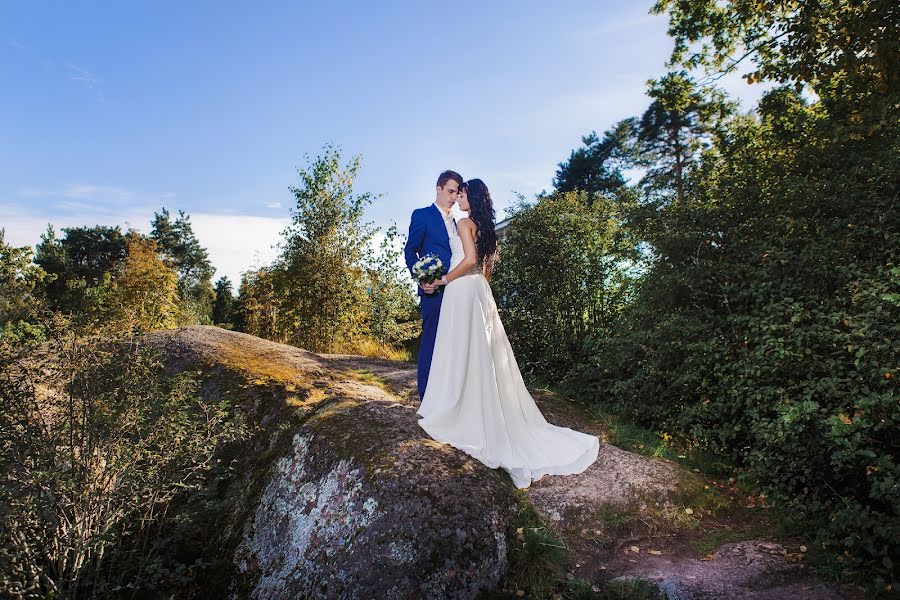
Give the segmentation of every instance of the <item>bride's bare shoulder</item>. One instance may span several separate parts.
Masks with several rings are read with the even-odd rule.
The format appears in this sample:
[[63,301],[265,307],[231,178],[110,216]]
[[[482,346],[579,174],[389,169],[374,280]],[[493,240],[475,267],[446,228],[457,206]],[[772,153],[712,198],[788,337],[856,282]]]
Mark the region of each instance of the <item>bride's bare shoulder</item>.
[[464,217],[457,222],[457,228],[463,227],[461,228],[472,229],[476,227],[474,223],[469,217]]

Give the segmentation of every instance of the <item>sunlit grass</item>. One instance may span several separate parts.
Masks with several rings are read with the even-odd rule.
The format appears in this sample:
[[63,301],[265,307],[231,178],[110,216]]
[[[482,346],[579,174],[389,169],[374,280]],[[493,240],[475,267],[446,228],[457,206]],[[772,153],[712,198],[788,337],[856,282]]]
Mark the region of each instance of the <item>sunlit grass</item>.
[[347,354],[370,357],[381,358],[394,361],[411,362],[415,359],[407,348],[397,348],[370,338],[358,338],[344,341],[331,350],[331,353],[338,354]]

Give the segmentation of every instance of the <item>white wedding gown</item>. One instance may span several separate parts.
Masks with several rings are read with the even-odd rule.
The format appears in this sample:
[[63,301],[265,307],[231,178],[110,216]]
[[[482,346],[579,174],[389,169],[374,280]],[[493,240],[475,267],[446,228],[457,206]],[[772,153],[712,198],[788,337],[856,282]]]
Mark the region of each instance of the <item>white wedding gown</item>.
[[[491,468],[501,467],[508,472],[517,488],[524,488],[548,474],[562,475],[580,473],[592,464],[598,456],[599,442],[598,437],[548,423],[525,386],[499,315],[490,286],[477,266],[470,272],[450,282],[444,289],[434,350],[426,391],[418,411],[420,426],[434,439],[451,445],[469,454]],[[451,270],[465,257],[459,235],[451,237]]]

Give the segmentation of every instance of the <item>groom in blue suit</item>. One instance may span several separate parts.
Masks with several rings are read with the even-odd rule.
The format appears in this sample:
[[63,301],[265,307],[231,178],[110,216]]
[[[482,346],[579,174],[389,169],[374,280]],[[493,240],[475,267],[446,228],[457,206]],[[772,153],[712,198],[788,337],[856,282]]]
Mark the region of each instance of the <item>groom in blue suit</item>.
[[[456,202],[460,187],[463,183],[462,177],[454,171],[443,171],[437,181],[435,202],[427,207],[413,210],[407,241],[404,252],[407,266],[414,279],[418,281],[412,269],[418,259],[428,254],[434,254],[439,257],[446,273],[449,269],[451,257],[450,234],[455,231],[456,225],[452,215],[452,206]],[[434,292],[437,286],[419,283],[418,293],[420,300],[423,324],[418,357],[417,384],[420,399],[424,397],[431,364],[443,294]]]

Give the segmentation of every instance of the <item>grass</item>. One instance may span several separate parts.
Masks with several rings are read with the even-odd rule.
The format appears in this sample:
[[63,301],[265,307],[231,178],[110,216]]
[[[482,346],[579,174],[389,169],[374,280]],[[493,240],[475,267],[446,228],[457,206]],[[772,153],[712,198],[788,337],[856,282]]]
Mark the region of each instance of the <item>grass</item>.
[[329,352],[337,354],[348,354],[369,357],[381,358],[394,361],[407,362],[411,362],[416,359],[407,348],[397,348],[370,338],[360,338],[345,341]]
[[596,518],[611,528],[616,528],[628,523],[633,519],[634,511],[630,511],[612,504],[605,504],[598,509],[596,513]]
[[523,492],[519,493],[517,513],[512,532],[508,537],[510,548],[510,566],[500,590],[482,594],[481,600],[500,598],[516,598],[516,591],[522,591],[530,598],[546,598],[565,584],[564,574],[569,561],[569,554],[564,542],[552,533],[547,524],[535,510]]
[[393,393],[393,391],[385,380],[380,377],[376,374],[366,369],[352,370],[351,372],[354,378],[364,383],[375,386],[389,393]]
[[706,556],[715,552],[721,545],[754,539],[771,537],[773,533],[772,525],[767,524],[753,524],[747,528],[726,528],[706,530],[703,535],[692,540],[689,545],[699,555]]
[[677,463],[694,471],[717,477],[726,477],[734,470],[734,466],[717,454],[690,443],[676,441],[676,437],[664,432],[655,432],[624,420],[620,417],[605,413],[597,412],[594,417],[605,423],[609,432],[609,443],[623,449],[648,457],[665,459]]
[[602,600],[604,597],[600,595],[598,587],[590,581],[583,579],[574,579],[569,582],[566,597],[569,600]]
[[292,365],[284,361],[274,360],[269,356],[259,352],[255,352],[240,345],[239,341],[230,339],[216,344],[216,355],[214,361],[234,371],[244,374],[248,384],[264,384],[273,382],[284,386],[287,391],[295,391],[298,384],[303,383],[305,374]]

